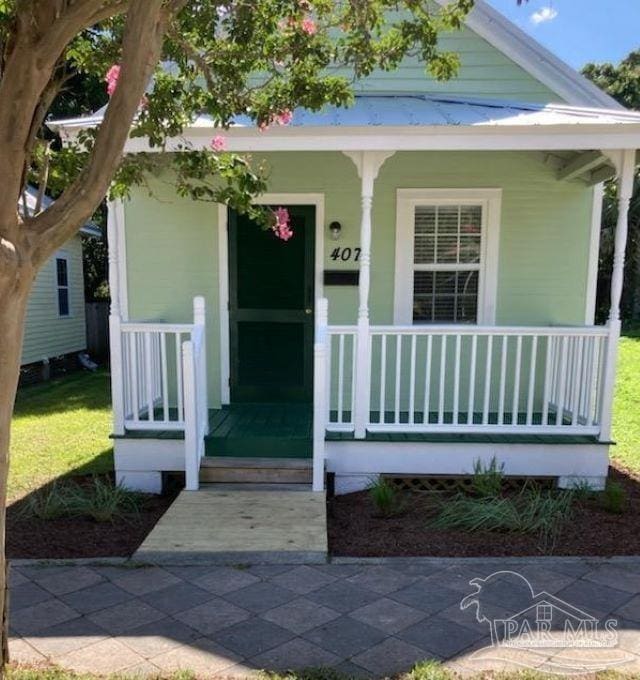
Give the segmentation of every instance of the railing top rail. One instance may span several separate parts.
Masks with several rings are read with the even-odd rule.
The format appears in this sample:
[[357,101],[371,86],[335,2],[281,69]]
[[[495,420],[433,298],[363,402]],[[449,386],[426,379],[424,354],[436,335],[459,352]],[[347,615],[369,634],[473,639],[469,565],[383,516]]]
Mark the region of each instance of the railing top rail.
[[[572,327],[548,326],[542,327],[508,326],[468,326],[464,325],[452,326],[418,325],[414,326],[371,326],[370,333],[376,335],[398,334],[403,335],[435,335],[502,336],[506,335],[513,336],[547,336],[552,337],[561,336],[607,336],[609,331],[606,326]],[[333,332],[335,327],[329,327],[329,333]]]
[[357,326],[347,325],[331,325],[327,327],[327,332],[334,335],[341,334],[357,333]]
[[193,324],[167,323],[148,322],[123,322],[120,329],[124,332],[155,332],[178,333],[191,333],[196,326]]

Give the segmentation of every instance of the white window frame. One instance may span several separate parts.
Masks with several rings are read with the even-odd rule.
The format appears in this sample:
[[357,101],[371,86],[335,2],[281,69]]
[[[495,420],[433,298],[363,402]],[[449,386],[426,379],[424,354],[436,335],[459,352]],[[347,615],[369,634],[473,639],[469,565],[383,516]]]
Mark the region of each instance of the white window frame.
[[[71,259],[68,253],[64,251],[60,251],[55,254],[54,259],[54,275],[55,297],[55,302],[58,318],[64,319],[72,317],[71,302],[71,270],[70,265]],[[60,285],[59,287],[57,273],[57,260],[64,260],[66,263],[67,283],[66,287]],[[67,292],[68,306],[68,314],[60,314],[59,293],[60,288],[66,288]]]
[[[435,206],[469,204],[482,206],[481,247],[478,290],[477,325],[495,326],[497,290],[499,246],[502,194],[502,189],[398,189],[396,199],[396,237],[394,303],[394,325],[423,325],[413,320],[414,288],[414,250],[415,208],[419,206]],[[463,269],[465,265],[461,263],[457,268]],[[442,325],[459,325],[451,322]]]

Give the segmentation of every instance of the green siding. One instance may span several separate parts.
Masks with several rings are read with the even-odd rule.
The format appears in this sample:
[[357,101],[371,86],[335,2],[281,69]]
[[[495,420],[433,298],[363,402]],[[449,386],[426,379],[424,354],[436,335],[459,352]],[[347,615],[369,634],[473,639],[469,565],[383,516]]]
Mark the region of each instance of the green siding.
[[[376,182],[373,215],[371,314],[373,324],[393,322],[396,198],[397,188],[503,188],[497,302],[497,323],[531,325],[584,324],[592,199],[592,190],[579,183],[557,182],[553,170],[544,164],[542,154],[511,152],[401,152],[386,161]],[[159,195],[155,199],[139,190],[125,208],[128,287],[130,318],[144,320],[190,321],[192,296],[200,294],[206,297],[208,317],[209,382],[213,408],[219,405],[220,370],[218,304],[217,206],[176,197],[167,181],[153,183]],[[360,214],[360,183],[353,163],[340,152],[311,152],[307,153],[275,153],[263,155],[271,169],[269,191],[281,193],[322,193],[325,197],[325,268],[355,268],[354,263],[334,263],[329,256],[334,247],[358,246]],[[332,323],[355,323],[357,308],[357,288],[326,288]],[[327,237],[327,224],[338,219],[343,225],[343,235],[337,243]]]
[[55,256],[48,260],[37,275],[28,303],[22,358],[22,365],[65,354],[86,349],[86,338],[82,260],[82,248],[80,236],[75,236],[58,251],[65,254],[69,257],[69,278],[70,316],[61,318],[58,314]]
[[438,82],[430,74],[426,73],[424,67],[417,58],[407,58],[398,70],[391,72],[377,71],[357,85],[357,89],[372,92],[385,92],[431,93],[545,103],[563,101],[560,97],[491,45],[468,28],[464,28],[460,32],[445,34],[440,39],[441,49],[458,53],[461,63],[457,77],[445,82]]

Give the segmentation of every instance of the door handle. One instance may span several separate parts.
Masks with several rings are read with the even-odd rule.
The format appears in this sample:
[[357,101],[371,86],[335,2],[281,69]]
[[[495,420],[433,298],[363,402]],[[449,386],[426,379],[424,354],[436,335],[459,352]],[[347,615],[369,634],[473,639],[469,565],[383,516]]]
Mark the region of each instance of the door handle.
[[311,315],[313,311],[312,308],[305,308],[304,313],[307,315]]

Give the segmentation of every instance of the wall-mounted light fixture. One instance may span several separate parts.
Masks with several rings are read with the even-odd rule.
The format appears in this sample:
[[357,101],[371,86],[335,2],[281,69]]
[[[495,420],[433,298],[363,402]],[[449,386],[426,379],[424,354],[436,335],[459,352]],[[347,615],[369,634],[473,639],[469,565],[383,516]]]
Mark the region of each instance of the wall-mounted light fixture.
[[340,237],[342,231],[342,227],[341,223],[337,221],[334,221],[329,224],[329,229],[332,240],[338,240]]

